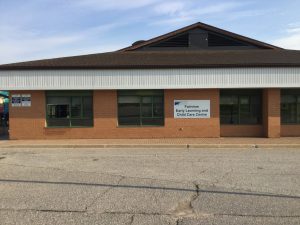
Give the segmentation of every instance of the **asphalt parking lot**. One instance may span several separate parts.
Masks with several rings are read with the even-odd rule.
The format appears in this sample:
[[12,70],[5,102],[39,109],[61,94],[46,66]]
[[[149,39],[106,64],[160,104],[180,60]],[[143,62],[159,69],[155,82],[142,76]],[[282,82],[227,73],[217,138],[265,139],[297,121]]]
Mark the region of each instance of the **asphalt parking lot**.
[[1,148],[0,153],[0,225],[32,225],[41,224],[62,225],[93,224],[164,225],[229,224],[233,225],[238,224],[279,224],[300,225],[300,149],[49,149]]

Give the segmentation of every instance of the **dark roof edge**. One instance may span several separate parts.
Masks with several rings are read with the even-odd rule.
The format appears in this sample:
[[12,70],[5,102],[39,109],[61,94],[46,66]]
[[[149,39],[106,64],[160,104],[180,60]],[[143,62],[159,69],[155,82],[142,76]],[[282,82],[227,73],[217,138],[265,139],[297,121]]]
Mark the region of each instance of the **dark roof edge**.
[[119,51],[113,51],[111,52],[92,53],[88,54],[74,55],[65,56],[59,57],[61,56],[49,58],[35,59],[26,61],[22,61],[14,62],[10,63],[0,64],[0,70],[2,66],[12,66],[16,64],[25,63],[32,63],[41,62],[49,60],[60,60],[72,58],[76,58],[90,56],[102,54],[106,54],[118,52]]
[[271,64],[264,63],[266,64],[234,64],[222,65],[218,64],[202,65],[201,66],[197,65],[177,65],[179,66],[174,65],[170,66],[166,65],[152,65],[130,66],[101,66],[86,66],[88,67],[82,66],[60,66],[56,67],[46,66],[41,67],[33,66],[25,66],[9,67],[1,68],[0,66],[0,71],[13,71],[36,70],[93,70],[97,69],[102,70],[109,70],[116,69],[114,70],[129,69],[133,69],[131,70],[140,69],[192,69],[199,68],[197,69],[212,68],[216,68],[220,69],[225,68],[263,68],[274,67],[272,68],[289,67],[291,68],[296,67],[300,67],[300,63],[295,64],[285,63],[278,63],[274,64],[270,63]]
[[270,49],[279,50],[284,49],[277,46],[276,46],[263,42],[235,33],[219,28],[203,23],[199,22],[198,22],[193,24],[176,30],[157,37],[152,38],[140,44],[135,45],[131,46],[118,50],[119,51],[130,51],[135,50],[148,45],[171,37],[190,30],[192,29],[199,28],[205,29],[209,31],[220,33],[234,38],[243,41],[247,42],[259,47],[262,47]]

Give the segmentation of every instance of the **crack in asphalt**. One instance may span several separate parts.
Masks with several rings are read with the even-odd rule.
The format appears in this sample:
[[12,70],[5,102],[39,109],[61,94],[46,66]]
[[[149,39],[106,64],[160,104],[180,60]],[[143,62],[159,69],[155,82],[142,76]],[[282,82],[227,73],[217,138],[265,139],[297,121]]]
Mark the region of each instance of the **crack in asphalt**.
[[61,210],[45,209],[38,209],[40,210],[35,210],[41,212],[45,212],[60,213],[86,213],[86,211],[84,210]]
[[[60,168],[50,167],[45,167],[31,166],[18,164],[0,163],[0,167],[2,165],[18,166],[22,167],[47,169],[52,170],[50,169],[57,170],[72,173],[77,173],[75,172],[83,173],[99,175],[105,175],[107,176],[134,179],[149,180],[158,181],[171,182],[179,184],[191,184],[191,183],[195,185],[194,182],[183,180],[180,181],[176,180],[171,180],[152,178],[125,176],[117,174],[106,173],[96,172],[87,171],[75,170],[68,170]],[[267,192],[254,192],[250,191],[250,193],[248,189],[234,189],[237,191],[244,192],[246,193],[239,193],[242,195],[259,195],[272,197],[293,198],[300,198],[300,196],[293,196],[284,194],[280,194]],[[231,170],[227,172],[219,179],[215,182],[211,183],[209,186],[215,187],[218,183],[232,172],[232,168]],[[199,188],[199,192],[216,193],[231,194],[235,194],[235,192],[217,191],[211,191],[200,189]],[[68,182],[71,184],[76,184],[78,183],[72,182]],[[184,190],[189,190],[187,189],[181,189]],[[170,188],[168,189],[172,189],[174,188]],[[218,187],[222,188],[221,186]],[[43,183],[42,180],[41,183]]]
[[56,209],[58,210],[52,209],[21,209],[5,208],[0,208],[0,211],[7,211],[24,212],[40,212],[57,213],[87,213],[87,211],[85,210],[64,210]]
[[129,222],[129,225],[132,225],[134,221],[135,215],[132,215]]
[[115,211],[109,212],[111,211],[104,211],[106,212],[97,213],[100,214],[108,214],[119,215],[117,214],[124,215],[138,215],[155,216],[168,216],[172,217],[174,215],[167,213],[158,213],[152,212],[154,213],[148,212],[129,212]]
[[135,179],[149,180],[158,181],[171,182],[179,184],[187,184],[191,183],[190,181],[186,180],[172,180],[162,179],[150,178],[134,176],[126,176],[119,174],[108,173],[98,172],[87,171],[77,170],[68,170],[60,168],[52,167],[48,167],[32,166],[19,164],[1,163],[0,162],[0,166],[2,165],[6,165],[13,166],[33,168],[42,169],[47,169],[52,170],[50,169],[61,171],[73,173],[78,173],[76,172],[83,173],[99,175],[106,175],[114,177],[122,177],[126,178]]
[[190,202],[190,206],[194,212],[195,212],[194,208],[192,204],[200,195],[200,189],[199,185],[195,182],[192,183],[196,186],[195,187],[196,193],[193,197]]
[[[15,164],[0,163],[0,165],[12,165],[24,167],[35,168],[52,169],[67,172],[73,173],[78,172],[90,174],[98,174],[110,176],[115,177],[146,180],[160,181],[173,182],[179,184],[187,184],[191,183],[191,182],[167,180],[162,179],[146,178],[125,176],[121,175],[106,173],[93,172],[81,171],[72,171],[58,168],[48,167],[42,167],[30,166]],[[265,192],[252,192],[248,190],[239,189],[235,189],[236,191],[232,192],[226,191],[219,191],[200,189],[197,191],[207,193],[230,194],[249,195],[265,196],[268,197],[293,198],[297,198],[296,199],[300,198],[300,196],[294,196],[282,194],[278,194]],[[35,183],[39,183],[60,184],[81,185],[96,186],[100,186],[117,187],[117,185],[105,184],[80,183],[76,182],[67,182],[36,181],[14,180],[0,180],[0,181],[7,182],[14,182]],[[191,192],[194,190],[183,188],[162,188],[158,187],[138,186],[123,185],[123,187],[132,188],[138,188],[157,189],[172,190],[176,190],[187,191]],[[224,174],[220,180],[225,178],[232,170],[230,170]],[[219,181],[212,184],[212,187],[216,187],[216,185]],[[195,185],[193,182],[192,183]]]
[[[113,186],[109,188],[99,195],[100,196],[95,197],[95,198],[90,204],[85,207],[85,208],[87,212],[88,208],[92,207],[97,201],[111,190],[115,188]],[[119,185],[122,180],[126,178],[127,177],[122,176],[124,177],[122,177],[118,180],[116,185]]]
[[214,186],[221,182],[221,181],[231,173],[232,173],[233,169],[230,169],[230,170],[224,173],[222,177],[216,180],[217,181],[213,183]]
[[194,189],[195,194],[192,195],[190,199],[190,200],[183,202],[179,202],[177,206],[173,212],[173,216],[174,215],[177,217],[186,217],[190,216],[195,215],[195,210],[192,204],[199,196],[200,194],[200,190],[199,185],[195,182],[193,182],[193,183],[195,187],[195,191]]
[[217,214],[212,214],[215,216],[223,216],[240,217],[250,217],[267,218],[300,218],[300,215],[286,215],[288,216],[280,215],[265,215],[259,214],[255,215],[253,214],[225,214],[219,213]]
[[[85,210],[64,210],[44,209],[20,209],[4,208],[0,208],[0,211],[5,211],[26,212],[38,212],[59,213],[71,213],[92,214],[98,214],[103,215],[107,214],[114,215],[130,215],[134,216],[138,215],[155,216],[167,216],[172,217],[174,218],[174,214],[162,213],[158,213],[138,212],[120,212],[116,211],[108,212],[109,211],[101,212],[89,212]],[[300,218],[300,215],[286,215],[288,216],[280,215],[265,215],[257,214],[259,215],[249,214],[227,214],[217,213],[215,214],[196,214],[192,217],[190,218],[198,218],[210,216],[218,217],[222,216],[235,217],[248,217],[267,218]],[[175,217],[177,220],[184,219],[186,218],[184,217]]]
[[73,213],[92,214],[98,214],[103,215],[101,214],[114,215],[137,215],[156,216],[168,216],[172,217],[172,214],[164,213],[159,213],[141,212],[129,212],[111,211],[99,212],[95,211],[79,210],[68,210],[56,209],[58,210],[52,209],[22,209],[4,208],[0,208],[0,211],[6,211],[25,212],[40,212],[59,213]]

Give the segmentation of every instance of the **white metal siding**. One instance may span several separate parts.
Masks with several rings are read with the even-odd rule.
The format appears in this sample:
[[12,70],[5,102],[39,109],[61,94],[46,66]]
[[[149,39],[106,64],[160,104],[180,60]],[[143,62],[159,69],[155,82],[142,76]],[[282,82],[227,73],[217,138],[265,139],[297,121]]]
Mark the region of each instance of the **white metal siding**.
[[196,88],[245,88],[300,87],[300,68],[226,68],[218,69],[154,69],[110,70],[38,70],[0,71],[0,90],[64,90],[83,89],[87,90],[100,89],[173,89]]

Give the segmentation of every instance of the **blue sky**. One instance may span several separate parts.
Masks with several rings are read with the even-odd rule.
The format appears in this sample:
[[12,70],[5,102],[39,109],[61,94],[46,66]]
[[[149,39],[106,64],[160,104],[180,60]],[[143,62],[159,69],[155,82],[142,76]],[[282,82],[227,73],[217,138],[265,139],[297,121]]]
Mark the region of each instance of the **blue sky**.
[[136,0],[0,0],[0,64],[22,61],[102,52],[113,51],[127,46],[137,40],[148,39],[199,21],[286,48],[300,50],[300,1],[292,0],[228,0]]

